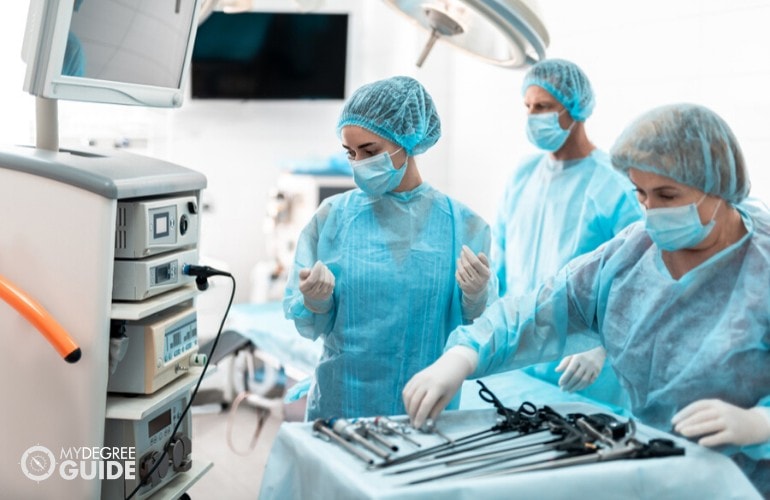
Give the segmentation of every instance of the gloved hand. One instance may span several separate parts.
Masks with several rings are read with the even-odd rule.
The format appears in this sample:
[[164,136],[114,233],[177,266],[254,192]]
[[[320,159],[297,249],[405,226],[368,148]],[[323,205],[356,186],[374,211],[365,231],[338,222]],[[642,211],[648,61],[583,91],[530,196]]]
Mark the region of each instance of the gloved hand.
[[770,416],[768,408],[760,407],[744,409],[717,399],[704,399],[692,403],[681,410],[671,419],[675,431],[686,437],[704,436],[699,439],[698,444],[709,447],[731,444],[741,446],[762,443],[770,440]]
[[480,251],[477,257],[469,247],[463,245],[460,257],[456,262],[456,279],[463,293],[462,304],[466,310],[466,316],[470,318],[475,318],[482,312],[487,300],[487,284],[490,278],[491,273],[489,263],[486,255]]
[[328,312],[332,306],[331,296],[335,285],[335,278],[332,272],[320,261],[316,261],[313,267],[309,269],[306,268],[299,271],[299,290],[303,294],[305,307],[311,311],[320,314]]
[[129,341],[129,337],[125,335],[118,337],[110,337],[109,354],[109,370],[110,374],[115,373],[118,363],[124,358],[127,351]]
[[592,384],[596,379],[600,373],[604,364],[606,356],[606,351],[602,346],[585,352],[564,357],[555,369],[556,373],[564,372],[557,383],[563,391],[572,392],[584,389]]
[[456,262],[456,278],[460,287],[464,294],[474,297],[486,291],[487,284],[491,274],[488,260],[486,256],[483,252],[479,252],[478,256],[467,246],[463,244],[460,257]]
[[478,354],[472,349],[462,346],[455,346],[447,351],[431,365],[414,375],[406,385],[402,393],[404,404],[413,426],[418,429],[423,427],[427,417],[435,420],[440,413],[452,399],[466,378],[472,374],[476,368],[478,361]]

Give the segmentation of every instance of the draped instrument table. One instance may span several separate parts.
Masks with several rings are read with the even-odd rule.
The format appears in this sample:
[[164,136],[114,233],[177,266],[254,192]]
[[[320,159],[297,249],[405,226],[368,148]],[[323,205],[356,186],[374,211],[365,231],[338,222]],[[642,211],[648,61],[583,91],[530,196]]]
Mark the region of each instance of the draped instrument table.
[[[356,499],[369,498],[398,500],[425,498],[457,499],[564,498],[579,497],[593,499],[655,499],[704,498],[761,499],[760,495],[738,468],[728,457],[685,440],[637,423],[637,437],[646,442],[654,438],[669,438],[685,449],[685,455],[662,458],[621,460],[499,476],[471,478],[456,476],[415,485],[404,485],[409,481],[457,469],[441,466],[399,475],[386,475],[390,468],[369,470],[364,463],[336,444],[314,437],[311,423],[284,423],[275,440],[263,477],[259,499]],[[528,399],[539,407],[547,404],[563,415],[570,413],[609,413],[607,409],[583,402],[567,401],[572,395],[559,396],[560,391],[547,383],[513,372],[483,380],[506,406],[516,409],[521,402],[513,395],[498,391],[499,387],[527,386],[521,394],[542,395],[544,399]],[[436,425],[442,432],[454,438],[492,427],[498,418],[491,405],[479,401],[478,408],[444,412]],[[438,436],[415,433],[414,437],[426,446],[443,442]],[[471,406],[475,387],[466,381],[462,408]],[[398,454],[405,454],[417,449],[404,445]]]

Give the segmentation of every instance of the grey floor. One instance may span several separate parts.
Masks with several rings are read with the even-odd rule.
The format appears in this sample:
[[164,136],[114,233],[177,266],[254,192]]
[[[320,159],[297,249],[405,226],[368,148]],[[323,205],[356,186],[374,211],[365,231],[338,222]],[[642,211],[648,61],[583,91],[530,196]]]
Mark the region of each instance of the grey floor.
[[[249,450],[257,422],[257,410],[244,403],[240,405],[234,415],[228,410],[218,413],[193,414],[193,460],[204,460],[213,462],[213,467],[195,484],[188,490],[188,494],[193,500],[198,499],[224,498],[233,500],[258,498],[262,475],[273,440],[282,420],[280,408],[267,419],[253,450]],[[228,432],[231,433],[232,449],[228,443]]]
[[[219,498],[231,500],[254,500],[258,498],[262,476],[274,438],[282,422],[303,420],[304,406],[299,403],[285,406],[280,398],[273,401],[270,405],[270,414],[265,420],[258,438],[251,449],[259,415],[257,407],[243,401],[237,407],[233,404],[223,410],[217,402],[222,398],[218,391],[209,390],[196,399],[192,421],[193,460],[204,460],[213,462],[213,467],[192,486],[187,492],[192,500]],[[206,404],[210,399],[213,404]]]

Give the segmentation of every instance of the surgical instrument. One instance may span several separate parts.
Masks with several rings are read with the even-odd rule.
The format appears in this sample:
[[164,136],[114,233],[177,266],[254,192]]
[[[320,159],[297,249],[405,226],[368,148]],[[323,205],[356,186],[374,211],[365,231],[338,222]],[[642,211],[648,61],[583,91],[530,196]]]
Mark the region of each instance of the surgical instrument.
[[[406,455],[375,465],[378,468],[393,466],[429,456],[442,451],[447,451],[455,447],[485,440],[503,433],[512,432],[518,432],[522,435],[527,435],[541,429],[548,413],[558,414],[548,407],[538,410],[535,405],[529,402],[522,403],[517,411],[505,407],[493,393],[480,380],[476,382],[482,386],[478,393],[484,401],[491,402],[496,407],[497,411],[502,417],[494,427],[454,439],[452,442],[447,442]],[[467,448],[466,451],[473,448]]]
[[407,483],[409,485],[419,484],[435,480],[473,472],[501,465],[514,460],[549,451],[566,451],[571,455],[589,453],[594,451],[593,436],[587,436],[571,422],[551,409],[548,424],[554,434],[561,434],[563,437],[547,442],[539,443],[540,449],[532,450],[527,450],[523,453],[519,450],[504,456],[465,468],[459,469],[433,476],[417,479]]
[[392,451],[396,452],[400,449],[397,445],[386,439],[377,432],[377,429],[372,422],[358,421],[354,422],[355,426],[355,430],[365,438],[369,438]]
[[605,448],[599,448],[595,452],[578,456],[563,456],[511,468],[479,474],[478,476],[486,476],[516,473],[557,468],[575,465],[615,460],[628,458],[639,459],[675,456],[681,456],[685,453],[684,448],[677,447],[671,439],[653,439],[646,443],[641,442],[634,437],[635,425],[631,424],[632,428],[627,439],[616,441],[607,437],[584,421],[580,421],[579,425],[587,434],[591,434],[598,440],[609,446]]
[[394,475],[407,473],[442,465],[449,466],[467,464],[478,461],[505,457],[508,459],[521,458],[552,449],[549,445],[562,442],[565,439],[561,437],[553,439],[498,449],[491,451],[486,451],[459,457],[452,454],[452,458],[447,458],[441,459],[439,455],[432,456],[437,460],[431,462],[396,470],[385,474],[387,475]]
[[514,428],[510,428],[504,421],[488,429],[457,438],[450,442],[446,442],[427,448],[375,465],[378,468],[382,468],[402,464],[410,461],[424,458],[444,452],[449,452],[456,449],[464,451],[469,451],[490,444],[494,444],[512,439],[529,435],[546,429],[535,429],[530,426],[526,426],[526,431],[515,436],[506,436],[501,439],[491,439],[506,433],[517,430]]
[[[596,414],[589,416],[581,414],[568,414],[566,419],[546,405],[541,411],[543,418],[546,422],[546,427],[532,430],[528,433],[519,434],[512,437],[505,435],[493,441],[487,441],[469,446],[454,448],[448,451],[437,454],[433,457],[439,459],[461,454],[480,448],[501,443],[505,443],[515,440],[531,436],[548,431],[553,435],[563,435],[568,433],[568,425],[573,422],[579,423],[581,419],[589,422],[597,429],[601,430],[603,435],[617,439],[624,437],[627,429],[626,425],[619,422],[611,416],[603,414]],[[564,438],[559,437],[512,447],[498,449],[489,453],[494,453],[498,454],[504,451],[511,451],[535,444],[548,444],[560,441]]]
[[[554,423],[569,434],[561,441],[550,446],[551,450],[566,452],[558,456],[517,466],[500,469],[500,465],[510,461],[550,450],[544,449],[531,453],[519,454],[434,476],[418,479],[406,484],[413,485],[462,474],[468,477],[482,477],[549,469],[602,461],[616,460],[626,458],[645,458],[684,455],[684,450],[675,446],[672,441],[664,439],[654,439],[645,444],[635,438],[635,423],[630,419],[627,424],[614,426],[602,425],[606,421],[615,420],[608,416],[604,417],[593,415],[589,417],[579,414],[572,414],[568,418]],[[625,437],[622,442],[614,439],[613,435]]]
[[331,429],[326,424],[323,420],[319,419],[313,422],[313,430],[322,435],[325,436],[339,445],[361,460],[370,465],[374,464],[374,459],[368,456],[363,452],[338,435]]
[[381,458],[387,460],[391,455],[391,453],[385,451],[370,442],[361,436],[355,429],[355,425],[344,419],[340,418],[332,418],[327,421],[327,425],[333,429],[336,433],[345,438],[356,442]]
[[432,418],[428,418],[423,426],[419,431],[430,434],[435,434],[442,438],[448,443],[453,444],[454,440],[439,430]]
[[422,447],[421,443],[413,439],[403,430],[404,426],[397,422],[393,421],[386,417],[382,416],[379,416],[374,418],[374,424],[383,431],[384,434],[394,433],[400,436],[401,438],[417,447]]

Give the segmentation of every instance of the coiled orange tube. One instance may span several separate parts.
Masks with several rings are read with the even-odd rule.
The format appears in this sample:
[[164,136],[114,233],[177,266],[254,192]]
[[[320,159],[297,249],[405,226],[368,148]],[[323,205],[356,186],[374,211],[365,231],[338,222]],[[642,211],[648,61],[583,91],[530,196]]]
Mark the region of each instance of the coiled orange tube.
[[4,277],[0,275],[0,297],[17,311],[43,334],[48,341],[68,363],[75,363],[81,358],[81,351],[63,327],[38,303]]

